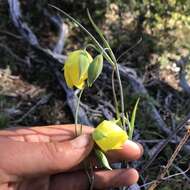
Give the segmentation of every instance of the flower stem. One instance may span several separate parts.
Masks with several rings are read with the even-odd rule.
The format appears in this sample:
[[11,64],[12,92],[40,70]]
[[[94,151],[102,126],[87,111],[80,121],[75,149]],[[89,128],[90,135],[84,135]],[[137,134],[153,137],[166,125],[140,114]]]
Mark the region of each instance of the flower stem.
[[116,111],[116,116],[118,120],[120,116],[119,110],[119,107],[117,98],[116,94],[114,81],[115,67],[113,67],[112,74],[112,89],[114,100],[115,107]]
[[78,121],[78,115],[80,103],[81,97],[84,90],[83,88],[80,92],[78,97],[76,110],[75,115],[75,132],[76,136],[79,136],[82,132],[82,124],[80,130],[79,134],[77,129]]
[[118,63],[116,61],[115,63],[116,75],[118,79],[120,93],[121,107],[121,112],[122,124],[123,130],[125,127],[125,115],[124,110],[125,112],[124,103],[124,98],[122,85],[119,71]]
[[[121,110],[122,126],[124,130],[125,127],[125,115],[124,100],[123,89],[121,80],[119,70],[118,64],[114,54],[109,46],[109,43],[108,46],[111,58],[114,64],[113,69],[116,73],[117,79],[118,79],[119,87],[120,94],[121,106]],[[113,84],[113,72],[112,75],[112,87],[114,87]],[[115,95],[114,99],[116,96],[116,95],[115,93]],[[116,100],[118,98],[115,99]],[[113,90],[114,92],[114,89]],[[119,111],[118,112],[119,114]]]

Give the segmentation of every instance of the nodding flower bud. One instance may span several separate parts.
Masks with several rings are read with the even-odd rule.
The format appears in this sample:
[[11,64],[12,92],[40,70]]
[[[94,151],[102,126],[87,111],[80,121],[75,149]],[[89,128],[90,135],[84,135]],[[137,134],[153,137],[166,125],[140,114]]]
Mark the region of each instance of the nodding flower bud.
[[89,65],[92,61],[93,60],[90,54],[85,50],[77,50],[70,53],[69,54],[65,62],[64,69],[64,76],[67,84],[69,88],[73,88],[73,86],[74,86],[79,89],[83,89],[85,85],[85,81],[88,77],[88,69]]
[[100,54],[96,56],[90,65],[88,71],[88,78],[87,83],[88,81],[88,86],[91,87],[95,80],[98,78],[102,71],[103,67],[103,56],[104,55]]
[[125,142],[128,138],[128,136],[126,132],[113,121],[109,121],[105,120],[99,124],[95,129],[92,135],[93,139],[100,148],[105,152],[109,150],[117,149],[121,149]]

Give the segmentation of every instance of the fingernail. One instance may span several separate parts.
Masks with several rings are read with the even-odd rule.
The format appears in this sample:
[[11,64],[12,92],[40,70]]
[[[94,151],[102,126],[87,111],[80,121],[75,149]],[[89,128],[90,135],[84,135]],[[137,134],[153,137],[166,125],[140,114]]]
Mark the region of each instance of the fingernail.
[[142,156],[144,152],[144,148],[143,147],[140,143],[136,142],[135,142],[138,146],[141,152],[141,156]]
[[91,136],[89,135],[85,135],[87,134],[83,135],[82,135],[78,137],[71,141],[73,147],[76,148],[83,148],[89,145],[91,140]]
[[[133,146],[133,148],[140,150],[140,155],[142,156],[144,152],[144,150],[143,146],[139,143],[135,141],[127,140],[124,144],[127,146],[131,146],[129,147]],[[138,147],[138,148],[137,149],[137,147]]]

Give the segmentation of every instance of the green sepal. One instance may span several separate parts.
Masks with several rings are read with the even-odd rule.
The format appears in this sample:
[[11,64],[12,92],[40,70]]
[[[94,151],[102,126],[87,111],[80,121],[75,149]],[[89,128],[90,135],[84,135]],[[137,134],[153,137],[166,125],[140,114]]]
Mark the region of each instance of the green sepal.
[[95,153],[99,162],[101,166],[110,170],[112,170],[112,168],[111,168],[107,159],[105,155],[101,150],[97,149],[95,149]]
[[88,78],[87,82],[89,87],[93,86],[92,85],[99,76],[101,74],[103,67],[103,58],[102,54],[100,54],[96,56],[90,65],[88,69]]
[[93,140],[96,141],[100,140],[106,137],[107,136],[100,131],[95,130],[92,134]]
[[130,123],[129,128],[129,139],[132,140],[133,133],[135,125],[136,114],[138,106],[140,99],[141,98],[138,98],[134,107],[132,114]]

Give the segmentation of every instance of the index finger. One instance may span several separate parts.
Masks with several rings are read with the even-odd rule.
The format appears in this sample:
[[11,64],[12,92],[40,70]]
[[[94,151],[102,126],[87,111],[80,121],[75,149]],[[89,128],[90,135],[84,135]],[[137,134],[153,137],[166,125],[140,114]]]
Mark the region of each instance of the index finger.
[[[76,137],[75,130],[75,125],[73,124],[68,124],[64,125],[53,125],[45,126],[25,127],[20,127],[10,128],[5,130],[1,130],[0,133],[0,140],[5,139],[9,140],[33,142],[58,142],[63,141],[70,140]],[[86,126],[82,125],[82,132],[84,134],[90,134],[92,133],[94,129],[91,127]],[[81,126],[81,125],[77,125],[78,130]]]
[[[39,126],[27,128],[13,128],[5,130],[0,131],[0,141],[3,140],[11,140],[27,142],[61,142],[73,139],[76,137],[75,132],[75,125],[73,124],[68,124],[64,125],[57,125],[43,126]],[[139,144],[129,140],[127,140],[121,149],[108,151],[106,154],[111,162],[115,162],[123,160],[131,161],[133,160],[137,160],[142,156],[143,152],[143,147]],[[90,135],[93,132],[94,128],[86,126],[82,126],[82,133]],[[81,125],[77,125],[78,129]]]

